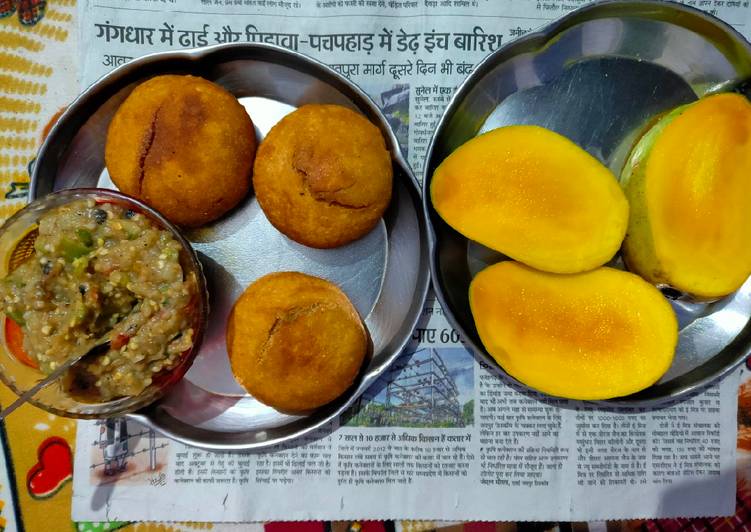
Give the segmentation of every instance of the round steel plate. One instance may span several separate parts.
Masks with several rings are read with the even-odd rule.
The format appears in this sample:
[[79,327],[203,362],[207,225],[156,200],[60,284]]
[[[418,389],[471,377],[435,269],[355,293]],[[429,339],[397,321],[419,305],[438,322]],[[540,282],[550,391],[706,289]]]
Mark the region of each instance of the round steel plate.
[[[468,286],[475,273],[504,257],[467,239],[442,222],[430,203],[428,192],[433,171],[453,150],[476,135],[501,126],[517,124],[538,124],[568,137],[619,175],[632,146],[658,114],[707,94],[737,87],[751,74],[751,45],[730,26],[701,11],[671,2],[612,2],[590,4],[496,51],[481,62],[458,89],[437,126],[428,151],[423,184],[424,210],[429,230],[431,271],[436,292],[449,320],[481,358],[497,371],[504,371],[484,349],[475,328],[468,304]],[[681,330],[674,364],[658,383],[635,395],[603,402],[610,405],[652,406],[681,397],[721,377],[741,363],[750,351],[751,280],[735,293],[714,303],[697,304],[681,300],[671,300],[678,317]],[[618,256],[611,265],[623,267]]]
[[[252,193],[241,205],[219,221],[186,234],[201,258],[209,285],[210,299],[209,327],[199,354],[185,378],[161,401],[131,417],[175,439],[194,446],[217,450],[258,450],[295,438],[332,420],[350,404],[391,364],[408,340],[423,306],[429,281],[427,239],[417,183],[399,149],[396,139],[379,109],[359,88],[326,66],[302,55],[269,45],[236,44],[149,55],[124,65],[96,82],[69,107],[52,130],[41,149],[32,176],[30,194],[32,199],[58,189],[95,186],[114,188],[103,163],[107,127],[117,108],[138,83],[158,74],[193,74],[214,81],[233,93],[245,107],[253,121],[259,142],[276,122],[299,106],[308,103],[335,103],[358,110],[379,127],[392,154],[394,174],[393,199],[381,222],[371,233],[350,245],[330,250],[309,249],[286,238],[269,224]],[[297,270],[334,281],[346,292],[366,322],[373,344],[373,353],[353,386],[334,402],[304,416],[283,414],[255,400],[236,383],[231,372],[225,346],[225,324],[234,301],[252,281],[269,272]]]

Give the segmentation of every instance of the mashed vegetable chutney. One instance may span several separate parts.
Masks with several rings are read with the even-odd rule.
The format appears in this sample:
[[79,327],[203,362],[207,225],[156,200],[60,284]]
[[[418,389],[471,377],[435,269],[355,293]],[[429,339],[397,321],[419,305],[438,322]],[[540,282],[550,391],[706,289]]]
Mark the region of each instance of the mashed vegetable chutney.
[[69,381],[75,390],[104,401],[138,394],[151,384],[155,375],[178,364],[181,354],[192,346],[193,338],[191,305],[196,289],[196,280],[185,276],[179,261],[180,243],[167,231],[159,228],[146,216],[113,203],[98,203],[93,200],[78,200],[51,210],[40,218],[34,254],[0,282],[0,299],[4,313],[20,325],[24,333],[23,347],[44,373],[50,373],[81,346],[111,331],[110,348],[77,364]]

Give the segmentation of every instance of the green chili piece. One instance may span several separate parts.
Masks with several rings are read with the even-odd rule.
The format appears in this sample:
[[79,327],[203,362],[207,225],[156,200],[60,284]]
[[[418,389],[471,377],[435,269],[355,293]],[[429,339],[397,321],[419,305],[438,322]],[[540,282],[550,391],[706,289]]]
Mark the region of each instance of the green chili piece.
[[120,222],[126,234],[126,239],[131,240],[138,238],[140,236],[141,230],[138,224],[134,222],[126,220],[123,220]]
[[72,262],[76,259],[85,255],[92,251],[92,249],[80,243],[63,237],[60,244],[63,258],[68,262]]
[[82,228],[76,229],[76,234],[81,243],[88,248],[91,248],[93,245],[93,238],[91,232]]
[[83,323],[86,317],[87,317],[88,311],[83,301],[78,301],[75,306],[74,319],[74,324],[79,324]]
[[10,318],[20,326],[24,326],[25,325],[25,321],[23,317],[22,312],[18,310],[14,310],[6,313],[9,318]]
[[87,270],[89,263],[89,259],[84,256],[80,256],[82,257],[75,258],[72,263],[73,267],[73,272],[76,276],[80,276]]

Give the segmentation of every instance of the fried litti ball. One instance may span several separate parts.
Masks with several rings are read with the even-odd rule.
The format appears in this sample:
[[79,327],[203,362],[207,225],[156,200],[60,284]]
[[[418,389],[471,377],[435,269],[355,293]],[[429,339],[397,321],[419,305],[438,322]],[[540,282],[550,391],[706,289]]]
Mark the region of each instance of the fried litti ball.
[[262,277],[249,286],[235,304],[229,318],[227,332],[227,347],[234,376],[243,387],[259,401],[285,412],[303,412],[325,405],[338,397],[351,385],[358,374],[368,350],[369,340],[365,327],[356,310],[344,292],[334,284],[323,279],[297,272],[276,272]]
[[105,149],[105,162],[112,180],[122,192],[139,198],[162,213],[172,222],[188,227],[203,225],[220,217],[238,204],[249,191],[252,167],[256,146],[254,127],[246,111],[233,95],[218,85],[202,78],[186,75],[165,75],[152,78],[136,87],[117,110],[109,126]]
[[278,230],[299,243],[316,248],[333,248],[349,243],[365,235],[378,223],[391,199],[393,174],[391,158],[380,130],[359,113],[338,105],[309,104],[303,106],[286,116],[273,127],[260,145],[254,166],[253,186],[258,202],[269,220]]

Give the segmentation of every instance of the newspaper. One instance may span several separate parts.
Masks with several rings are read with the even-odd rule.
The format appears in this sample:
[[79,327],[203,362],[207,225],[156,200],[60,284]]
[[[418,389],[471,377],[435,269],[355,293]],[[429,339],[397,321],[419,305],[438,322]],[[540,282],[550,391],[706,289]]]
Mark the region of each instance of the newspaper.
[[[589,520],[651,517],[731,515],[735,506],[735,462],[737,390],[740,371],[690,399],[659,410],[603,409],[526,392],[473,357],[444,317],[441,307],[431,298],[424,309],[424,319],[395,365],[340,419],[301,440],[264,454],[211,453],[181,445],[124,419],[79,423],[75,459],[73,514],[74,520],[245,521],[326,519]],[[502,45],[585,3],[579,0],[320,0],[316,2],[265,0],[90,0],[79,2],[81,85],[85,87],[113,68],[145,53],[229,42],[270,42],[316,57],[359,84],[385,111],[415,172],[419,177],[433,128],[454,91],[479,60]],[[685,2],[716,14],[744,33],[749,10],[747,1],[698,0]],[[422,401],[407,401],[408,394],[418,394]]]
[[[433,300],[424,310],[426,323],[413,334],[413,343],[389,370],[341,419],[299,441],[262,454],[212,453],[178,444],[124,419],[79,423],[75,458],[73,520],[177,520],[224,521],[389,519],[492,520],[590,520],[647,517],[731,515],[734,511],[737,373],[695,397],[659,411],[600,409],[518,390],[511,382],[476,361],[444,318],[440,306]],[[406,397],[423,396],[423,401],[406,401]],[[430,386],[419,384],[431,375]]]

